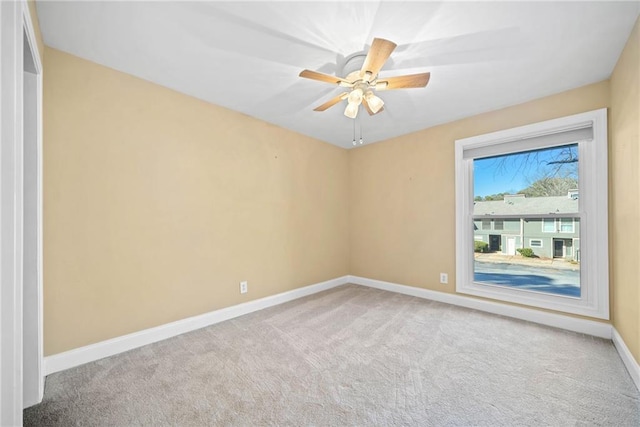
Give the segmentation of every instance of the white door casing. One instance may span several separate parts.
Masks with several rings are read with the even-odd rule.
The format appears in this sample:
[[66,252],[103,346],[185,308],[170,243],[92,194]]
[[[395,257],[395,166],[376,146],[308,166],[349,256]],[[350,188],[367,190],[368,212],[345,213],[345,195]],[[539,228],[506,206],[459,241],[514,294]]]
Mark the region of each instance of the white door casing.
[[[44,383],[42,375],[42,162],[42,67],[28,7],[25,1],[0,1],[0,126],[0,262],[0,425],[21,425],[24,403],[36,403],[41,400]],[[36,271],[29,271],[35,278],[36,289],[31,289],[31,297],[24,298],[23,278],[24,268],[24,123],[23,117],[25,40],[30,50],[34,74],[28,94],[35,97],[27,106],[35,119],[35,132],[30,128],[31,151],[35,148],[35,161],[27,171],[31,182],[35,181],[35,203],[31,202],[29,206],[30,230],[30,236],[35,236],[34,250]],[[33,324],[32,331],[25,334],[23,328],[25,314]],[[24,387],[25,370],[31,380],[28,387]],[[30,127],[34,125],[33,121],[26,121]],[[28,360],[26,365],[23,356]]]
[[22,2],[0,2],[0,94],[0,280],[0,425],[22,425],[23,396],[22,391],[22,264],[22,160],[22,65],[23,47]]
[[23,233],[23,344],[23,406],[28,407],[41,402],[44,394],[43,349],[43,284],[42,187],[42,92],[43,84],[41,63],[29,8],[25,2],[23,9],[24,46],[23,85],[23,130],[23,167],[24,173],[23,190],[24,194]]

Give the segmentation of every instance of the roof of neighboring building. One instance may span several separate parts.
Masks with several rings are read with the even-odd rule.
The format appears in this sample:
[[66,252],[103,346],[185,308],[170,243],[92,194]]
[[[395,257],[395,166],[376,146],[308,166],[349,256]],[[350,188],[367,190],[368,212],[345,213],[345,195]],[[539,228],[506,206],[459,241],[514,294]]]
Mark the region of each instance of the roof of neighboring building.
[[484,214],[499,215],[538,214],[563,213],[574,213],[578,212],[579,202],[577,198],[569,198],[568,196],[536,197],[530,198],[522,197],[510,197],[506,196],[505,200],[495,201],[478,201],[474,202],[474,215],[486,215]]

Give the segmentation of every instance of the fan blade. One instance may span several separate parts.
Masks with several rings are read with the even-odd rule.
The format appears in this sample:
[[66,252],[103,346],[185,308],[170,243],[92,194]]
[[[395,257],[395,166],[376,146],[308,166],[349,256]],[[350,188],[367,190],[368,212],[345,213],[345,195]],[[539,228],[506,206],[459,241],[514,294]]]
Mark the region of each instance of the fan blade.
[[376,113],[373,112],[368,104],[367,100],[364,98],[363,97],[362,103],[364,107],[367,111],[369,115],[374,115],[379,113],[383,111],[385,107],[381,107],[379,111]]
[[[410,88],[414,88],[425,87],[429,81],[430,77],[430,73],[430,72],[417,74],[392,77],[387,78],[378,80],[376,90],[386,90]],[[384,83],[385,82],[388,84],[385,86],[379,84]]]
[[298,75],[301,77],[333,84],[338,84],[343,83],[347,85],[352,86],[352,84],[346,80],[338,77],[325,74],[305,69]]
[[393,52],[397,45],[390,41],[378,38],[374,38],[370,50],[368,52],[361,70],[361,77],[367,72],[369,72],[375,77]]
[[321,105],[315,108],[314,111],[324,111],[340,102],[348,96],[348,95],[347,91],[333,98]]

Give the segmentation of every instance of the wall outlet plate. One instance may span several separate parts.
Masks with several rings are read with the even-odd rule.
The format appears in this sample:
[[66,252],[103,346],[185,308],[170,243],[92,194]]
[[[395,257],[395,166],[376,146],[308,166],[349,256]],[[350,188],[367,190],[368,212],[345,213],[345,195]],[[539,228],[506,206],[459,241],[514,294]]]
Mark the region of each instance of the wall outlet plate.
[[248,289],[248,282],[246,281],[241,281],[240,284],[240,293],[242,294],[247,293]]
[[448,274],[446,273],[440,273],[440,283],[443,284],[447,284],[448,282]]

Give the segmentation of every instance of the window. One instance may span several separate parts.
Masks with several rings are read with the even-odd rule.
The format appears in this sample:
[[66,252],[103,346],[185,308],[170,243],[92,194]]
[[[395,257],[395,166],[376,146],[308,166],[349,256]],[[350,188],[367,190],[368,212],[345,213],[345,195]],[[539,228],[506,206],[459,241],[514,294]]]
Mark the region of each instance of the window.
[[553,218],[544,218],[543,220],[542,227],[542,231],[545,232],[550,233],[554,233],[556,232],[555,219]]
[[560,221],[560,232],[565,233],[573,233],[574,231],[574,222],[573,218],[561,218]]
[[[607,111],[602,109],[594,111],[456,141],[455,152],[456,174],[456,292],[604,319],[609,319],[608,284],[607,164]],[[509,233],[514,236],[511,248],[507,242],[506,255],[528,242],[529,251],[518,250],[521,266],[507,265],[510,271],[498,271],[499,265],[483,266],[490,259],[473,255],[474,221],[481,220],[483,229],[493,219],[495,230],[504,227],[504,220],[520,226]],[[578,269],[570,275],[554,275],[527,260],[531,257],[555,259],[559,262],[569,262]],[[495,195],[506,194],[502,204],[496,203]],[[497,169],[511,175],[495,179]],[[486,185],[491,175],[499,187]]]
[[482,230],[491,230],[491,220],[489,219],[483,219],[482,222]]
[[[509,233],[512,237],[506,248],[502,248],[499,241],[493,242],[499,235],[490,235],[490,251],[506,249],[504,254],[513,255],[517,252],[523,257],[502,259],[479,256],[473,263],[474,282],[562,296],[581,297],[582,291],[578,261],[571,265],[570,271],[552,271],[560,268],[560,261],[541,273],[538,263],[530,262],[535,258],[552,258],[565,259],[568,253],[563,238],[559,239],[559,215],[563,215],[563,224],[573,224],[573,216],[580,216],[579,201],[569,196],[569,189],[579,186],[579,159],[577,142],[555,146],[544,147],[483,157],[481,152],[473,161],[474,196],[473,217],[493,217],[494,230],[504,229],[503,215],[515,216],[518,226],[518,234]],[[516,250],[516,241],[526,241],[526,237],[539,237],[541,230],[554,240],[553,251],[540,245]],[[494,202],[495,194],[501,194],[516,186],[519,197],[507,196],[502,204]],[[496,266],[495,260],[502,261]]]

